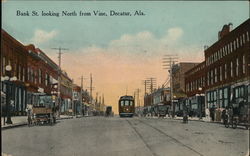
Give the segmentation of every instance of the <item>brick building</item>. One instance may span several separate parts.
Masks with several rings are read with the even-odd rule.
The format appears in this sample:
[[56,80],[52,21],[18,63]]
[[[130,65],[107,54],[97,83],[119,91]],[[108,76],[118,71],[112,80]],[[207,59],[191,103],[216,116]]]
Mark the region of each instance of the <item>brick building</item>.
[[172,70],[172,76],[173,80],[172,78],[173,84],[173,93],[176,98],[179,98],[186,97],[185,90],[185,72],[186,72],[194,67],[200,63],[186,62],[181,62],[178,64],[173,65]]
[[250,61],[250,46],[249,35],[250,19],[248,19],[232,31],[231,28],[232,24],[228,24],[223,26],[222,30],[218,34],[218,41],[208,48],[204,50],[205,56],[205,62],[203,62],[199,65],[187,72],[185,81],[186,83],[186,92],[189,97],[193,96],[196,94],[205,93],[205,98],[206,108],[215,107],[218,111],[217,115],[217,120],[220,120],[220,110],[228,106],[232,106],[235,108],[239,107],[239,102],[247,102],[249,105],[250,95],[250,89],[249,85],[250,75],[250,71],[249,67]]
[[60,93],[61,107],[60,105],[61,109],[60,109],[63,114],[69,114],[67,113],[71,114],[73,112],[72,107],[72,96],[73,82],[69,77],[65,71],[62,71],[61,76]]
[[[28,53],[22,44],[15,39],[9,34],[4,30],[2,28],[1,33],[1,52],[0,50],[1,58],[1,96],[4,95],[9,99],[9,103],[11,108],[12,115],[23,115],[25,114],[27,95],[26,81],[27,77],[26,78],[27,68],[27,59]],[[9,65],[11,66],[11,71],[7,71],[5,67]],[[3,111],[6,107],[6,103],[1,103],[5,105],[1,107],[3,108]]]
[[41,50],[33,45],[29,45],[25,47],[29,53],[27,62],[28,66],[27,71],[27,76],[28,104],[35,105],[45,105],[49,107],[52,107],[52,91],[56,92],[57,90],[55,86],[56,83],[57,85],[58,73],[58,66]]

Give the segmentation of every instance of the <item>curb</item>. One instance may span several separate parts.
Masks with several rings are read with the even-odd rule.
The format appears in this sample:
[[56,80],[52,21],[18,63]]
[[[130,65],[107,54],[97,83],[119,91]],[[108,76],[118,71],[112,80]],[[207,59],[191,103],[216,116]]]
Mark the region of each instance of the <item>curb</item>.
[[1,130],[4,130],[14,128],[24,126],[28,124],[26,123],[21,123],[17,124],[14,124],[2,127],[1,126]]
[[73,119],[73,117],[66,117],[64,118],[58,118],[55,120],[60,120],[69,119]]

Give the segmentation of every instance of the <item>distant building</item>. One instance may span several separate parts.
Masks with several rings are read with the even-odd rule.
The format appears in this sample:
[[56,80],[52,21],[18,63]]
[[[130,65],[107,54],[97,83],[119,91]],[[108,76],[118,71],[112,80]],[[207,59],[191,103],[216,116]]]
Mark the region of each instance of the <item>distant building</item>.
[[172,70],[172,76],[173,80],[172,78],[173,84],[173,95],[177,98],[179,98],[186,97],[185,90],[185,72],[186,72],[192,68],[199,64],[200,63],[186,62],[181,62],[178,64],[173,65]]

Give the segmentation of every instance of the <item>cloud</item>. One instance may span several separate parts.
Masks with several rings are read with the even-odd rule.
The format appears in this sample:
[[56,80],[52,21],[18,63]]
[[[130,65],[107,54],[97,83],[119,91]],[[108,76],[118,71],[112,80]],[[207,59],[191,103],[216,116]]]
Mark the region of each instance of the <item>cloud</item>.
[[58,33],[56,30],[53,30],[49,32],[43,31],[45,30],[38,29],[36,31],[35,29],[34,35],[31,39],[31,43],[35,44],[36,45],[37,45],[47,42],[56,36]]

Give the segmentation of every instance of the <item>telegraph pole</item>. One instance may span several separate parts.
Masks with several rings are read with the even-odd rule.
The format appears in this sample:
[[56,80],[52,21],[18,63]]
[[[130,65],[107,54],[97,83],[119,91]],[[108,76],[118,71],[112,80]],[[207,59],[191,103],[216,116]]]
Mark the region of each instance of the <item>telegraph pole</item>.
[[172,75],[173,65],[177,62],[178,58],[178,56],[176,55],[165,55],[163,59],[163,65],[165,68],[163,69],[168,69],[170,74],[170,98],[171,102],[172,118],[176,117],[175,116],[175,103],[173,103],[173,80]]
[[[83,87],[83,76],[81,76],[81,88],[80,92],[81,96],[80,94],[81,101],[80,99],[81,103],[80,106],[81,113],[84,117],[85,109],[83,113],[82,109],[83,111],[82,107],[83,103],[83,98],[82,94],[84,93],[82,93]],[[84,107],[83,106],[83,108],[84,108]]]
[[58,92],[57,90],[58,97],[57,104],[59,109],[58,112],[57,116],[60,117],[61,109],[61,99],[60,95],[61,85],[61,71],[62,73],[61,68],[61,55],[63,54],[62,51],[63,50],[69,50],[69,49],[58,47],[60,48],[53,48],[51,49],[59,50],[58,57],[59,64],[58,75]]

